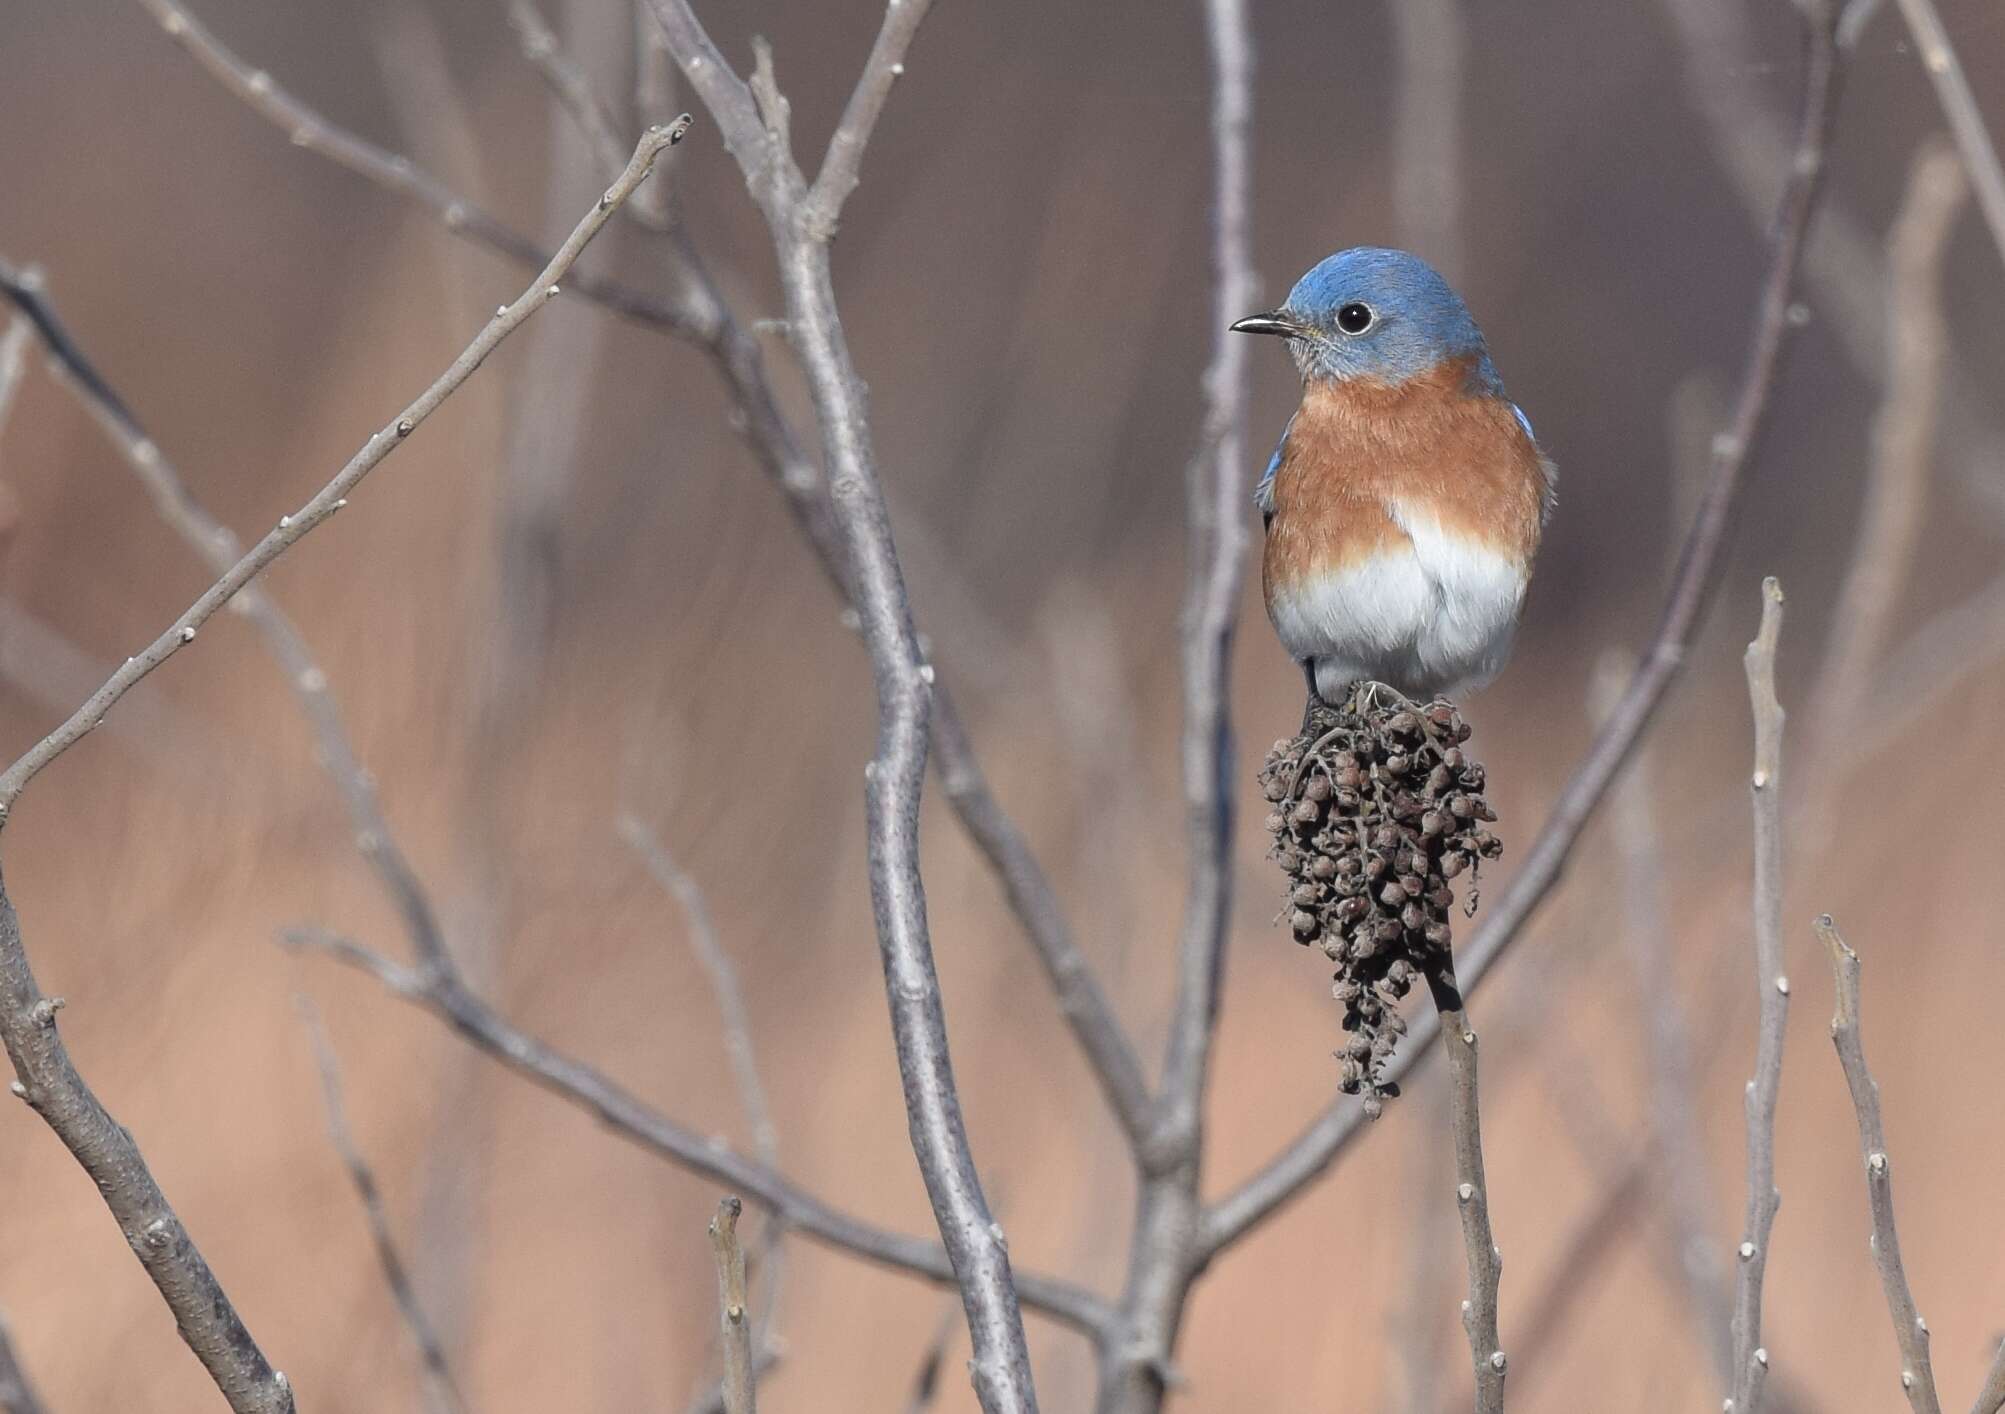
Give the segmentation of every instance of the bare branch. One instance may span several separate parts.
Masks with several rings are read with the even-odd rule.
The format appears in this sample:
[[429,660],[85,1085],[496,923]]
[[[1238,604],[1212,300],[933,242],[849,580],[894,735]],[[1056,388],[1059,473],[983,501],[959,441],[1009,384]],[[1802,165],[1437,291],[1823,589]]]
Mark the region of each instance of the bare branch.
[[1815,685],[1807,698],[1815,713],[1808,761],[1837,762],[1847,755],[1836,750],[1839,735],[1854,726],[1885,644],[1896,598],[1920,540],[1949,343],[1942,298],[1942,267],[1949,237],[1968,190],[1955,154],[1938,141],[1924,143],[1911,164],[1906,195],[1888,243],[1889,279],[1886,308],[1889,344],[1886,392],[1873,427],[1873,451],[1858,531],[1832,616],[1832,630]]
[[[1711,1199],[1699,1123],[1693,1109],[1692,1050],[1685,1008],[1677,990],[1657,818],[1654,750],[1648,743],[1639,749],[1626,778],[1617,786],[1611,804],[1622,910],[1621,938],[1635,978],[1639,1009],[1644,1015],[1644,1061],[1649,1080],[1649,1115],[1656,1161],[1643,1175],[1658,1192],[1689,1316],[1722,1381],[1730,1383],[1734,1366],[1727,1315],[1721,1310],[1727,1289],[1707,1230]],[[1595,715],[1603,718],[1634,667],[1626,654],[1609,653],[1596,668]]]
[[[431,1012],[478,1049],[524,1077],[589,1112],[617,1134],[705,1178],[747,1196],[807,1236],[880,1265],[912,1273],[939,1283],[954,1284],[953,1270],[940,1244],[874,1227],[828,1205],[781,1174],[663,1116],[596,1069],[543,1043],[501,1017],[451,972],[436,974],[404,966],[344,937],[297,928],[284,935],[287,945],[323,953],[372,976],[397,997]],[[1080,1287],[1054,1279],[1022,1274],[1017,1281],[1025,1304],[1097,1339],[1110,1318],[1104,1301]]]
[[16,909],[0,882],[0,1035],[17,1077],[11,1089],[46,1121],[92,1179],[130,1246],[174,1314],[181,1336],[201,1361],[236,1414],[291,1414],[294,1404],[290,1382],[270,1365],[148,1168],[131,1133],[106,1110],[72,1063],[55,1024],[64,1000],[42,995],[31,970]]
[[[451,232],[531,267],[549,263],[551,254],[484,210],[457,195],[406,157],[390,152],[338,126],[276,84],[271,75],[244,62],[192,16],[177,0],[137,0],[175,41],[230,92],[288,135],[293,145],[318,154],[378,184],[411,197],[432,210]],[[583,297],[637,322],[681,333],[693,332],[691,312],[682,301],[664,298],[585,271],[570,274],[570,288]]]
[[1860,1031],[1860,962],[1827,913],[1814,920],[1814,930],[1829,952],[1835,981],[1835,1008],[1830,1030],[1854,1107],[1866,1175],[1872,1227],[1871,1245],[1902,1359],[1901,1384],[1914,1414],[1942,1414],[1929,1355],[1929,1329],[1917,1310],[1901,1258],[1891,1188],[1891,1167],[1881,1115],[1878,1087],[1867,1066]]
[[990,1414],[1036,1409],[1025,1339],[1003,1231],[990,1212],[971,1153],[955,1086],[918,858],[918,808],[928,753],[934,673],[919,644],[881,490],[862,390],[837,313],[826,244],[805,230],[805,184],[788,151],[785,102],[773,80],[769,53],[761,47],[753,91],[727,71],[695,16],[683,0],[653,0],[685,76],[708,104],[770,225],[795,350],[810,386],[833,488],[834,513],[855,587],[855,603],[878,694],[878,737],[875,755],[865,770],[868,850],[872,900],[912,1143],[944,1242],[960,1283],[972,1335],[974,1385]]
[[[750,1129],[754,1155],[771,1170],[779,1171],[778,1133],[756,1061],[749,1015],[735,965],[722,944],[700,886],[669,853],[653,830],[631,813],[618,820],[619,833],[640,858],[656,883],[676,901],[684,916],[693,952],[707,975],[723,1024],[725,1047],[741,1105]],[[786,1229],[785,1220],[775,1215],[768,1221],[761,1240],[757,1264],[766,1293],[763,1317],[756,1332],[755,1349],[762,1358],[770,1346],[781,1273],[779,1262]]]
[[750,1021],[736,969],[719,938],[699,884],[674,860],[653,830],[631,813],[620,818],[619,834],[642,861],[657,885],[674,898],[686,917],[691,947],[709,979],[723,1022],[725,1046],[743,1109],[751,1128],[754,1153],[769,1167],[778,1168],[778,1134],[759,1072],[751,1037]]
[[1503,1261],[1492,1234],[1482,1147],[1478,1093],[1477,1036],[1457,1004],[1460,1000],[1451,971],[1444,979],[1430,978],[1440,1016],[1442,1041],[1450,1076],[1452,1133],[1458,1186],[1456,1190],[1468,1272],[1468,1296],[1462,1306],[1463,1323],[1469,1340],[1476,1387],[1476,1414],[1503,1414],[1506,1361],[1498,1330],[1498,1295]]
[[725,1373],[722,1382],[724,1414],[755,1414],[756,1406],[749,1307],[746,1287],[745,1256],[737,1236],[737,1224],[743,1205],[737,1197],[725,1197],[708,1227],[717,1277]]
[[508,305],[503,305],[455,361],[394,420],[375,433],[338,473],[298,511],[284,517],[139,655],[129,659],[75,714],[0,774],[0,817],[10,813],[21,792],[33,777],[91,730],[129,689],[195,638],[198,629],[272,561],[347,504],[345,498],[478,368],[504,339],[559,292],[561,281],[585,246],[625,198],[646,177],[656,155],[681,137],[687,125],[652,130],[644,137],[623,174],[578,225],[529,288]]
[[[1095,1076],[1131,1143],[1139,1143],[1146,1126],[1147,1088],[1125,1034],[1066,927],[1047,876],[991,793],[945,686],[936,685],[932,728],[945,790],[964,826],[993,867],[1058,993],[1063,1014],[1092,1063]],[[738,324],[694,249],[664,211],[661,224],[669,231],[682,290],[665,302],[572,275],[572,289],[699,345],[710,355],[735,404],[737,422],[838,592],[853,609],[857,593],[826,484],[778,407],[757,342]],[[545,257],[532,241],[509,230],[428,174],[333,125],[237,59],[172,0],[140,0],[206,69],[264,116],[309,139],[300,144],[395,192],[414,197],[441,219],[450,232],[525,263],[536,264]],[[646,104],[663,104],[668,97],[645,45]],[[716,52],[697,26],[697,57],[706,69]],[[640,188],[629,207],[667,190],[658,178]],[[648,18],[649,38],[660,46],[665,34],[661,22]],[[717,57],[720,70],[742,88]]]
[[[0,886],[0,1032],[17,1074],[19,1091],[50,1125],[91,1176],[176,1317],[183,1334],[232,1405],[239,1411],[290,1411],[291,1389],[260,1352],[146,1167],[129,1133],[108,1115],[70,1061],[53,1024],[60,1002],[43,998],[32,976],[15,910]],[[679,129],[650,131],[621,177],[567,239],[533,286],[494,316],[455,362],[391,424],[377,433],[300,511],[285,518],[232,566],[148,648],[122,666],[66,721],[0,775],[0,813],[8,813],[33,777],[94,727],[135,683],[196,637],[196,630],[279,555],[347,503],[345,497],[466,379],[498,344],[556,292],[558,282],[609,215],[645,177],[656,154],[681,137]],[[19,309],[35,319],[35,294],[8,270],[0,270],[0,281]],[[130,423],[117,399],[100,385],[95,398]],[[37,322],[53,350],[62,340],[60,328]]]
[[1973,1408],[1972,1414],[1998,1414],[1998,1410],[2005,1409],[2005,1341],[2001,1341]]
[[1178,955],[1178,974],[1153,1133],[1138,1154],[1141,1172],[1118,1337],[1102,1351],[1097,1407],[1104,1414],[1148,1414],[1161,1404],[1190,1287],[1205,1264],[1198,1248],[1204,1109],[1231,916],[1235,816],[1230,709],[1229,664],[1244,568],[1246,500],[1244,490],[1247,349],[1227,327],[1253,305],[1255,281],[1250,261],[1252,72],[1254,59],[1246,0],[1206,0],[1206,34],[1213,80],[1210,118],[1213,170],[1212,237],[1214,349],[1203,379],[1205,409],[1198,450],[1187,471],[1188,543],[1180,645],[1182,727],[1181,760],[1189,871]]
[[[536,68],[555,97],[573,121],[593,156],[605,169],[612,170],[620,163],[627,144],[618,136],[619,125],[593,87],[583,68],[563,50],[534,0],[503,0],[507,20],[515,33],[524,58]],[[629,207],[630,214],[643,210],[637,202]]]
[[[1518,872],[1464,953],[1460,971],[1472,991],[1499,956],[1510,947],[1560,877],[1586,824],[1633,751],[1677,675],[1717,583],[1727,536],[1768,411],[1794,321],[1789,317],[1805,243],[1825,167],[1828,133],[1835,112],[1840,59],[1828,9],[1818,7],[1809,16],[1809,56],[1801,121],[1744,373],[1730,427],[1715,440],[1712,470],[1696,522],[1686,539],[1664,612],[1644,659],[1581,763],[1576,767]],[[1205,1218],[1206,1250],[1214,1252],[1244,1235],[1326,1170],[1363,1121],[1356,1105],[1335,1102],[1253,1177],[1212,1205]],[[1422,1015],[1404,1051],[1387,1066],[1386,1079],[1397,1080],[1427,1051],[1436,1021]]]
[[844,204],[859,182],[862,157],[896,79],[904,75],[904,59],[918,28],[930,8],[931,0],[889,0],[880,30],[831,140],[820,170],[806,198],[801,214],[810,235],[824,242],[833,235]]
[[1775,1184],[1774,1133],[1789,989],[1785,970],[1780,918],[1782,897],[1781,744],[1785,713],[1775,695],[1775,659],[1785,599],[1777,579],[1763,580],[1761,626],[1744,657],[1754,721],[1755,753],[1750,785],[1754,814],[1754,951],[1760,1018],[1754,1077],[1747,1086],[1747,1200],[1737,1276],[1733,1322],[1735,1369],[1728,1414],[1760,1414],[1769,1358],[1761,1343],[1763,1283],[1772,1227],[1781,1198]]
[[[34,336],[33,324],[25,313],[18,313],[9,323],[4,335],[0,335],[0,434],[4,434],[26,368],[26,352]],[[33,270],[17,273],[15,278],[32,286],[39,286],[40,272]]]
[[0,1414],[45,1414],[45,1407],[36,1394],[20,1364],[13,1346],[11,1331],[4,1318],[0,1318]]
[[427,1391],[432,1407],[459,1414],[468,1408],[450,1368],[443,1344],[420,1299],[390,1227],[388,1215],[373,1170],[357,1144],[348,1123],[338,1061],[318,1013],[309,998],[301,994],[293,1000],[306,1031],[319,1076],[329,1135],[363,1210],[382,1272],[406,1327],[417,1348],[427,1379]]
[[1899,7],[1915,40],[1923,65],[1929,74],[2000,257],[2005,260],[2005,172],[1972,91],[1933,0],[1898,0]]
[[[246,584],[233,602],[263,637],[314,731],[319,761],[340,790],[361,853],[382,882],[421,957],[431,961],[444,954],[444,936],[426,892],[386,823],[371,776],[358,758],[326,675],[299,630],[257,583]],[[25,298],[55,369],[125,459],[163,519],[216,575],[226,575],[243,554],[241,541],[194,497],[180,473],[70,334],[39,287],[25,297],[8,288],[17,300]],[[0,285],[5,285],[4,265],[0,265]]]
[[1024,838],[990,791],[954,701],[944,685],[936,686],[932,730],[942,787],[969,835],[993,868],[1047,975],[1061,1010],[1130,1146],[1138,1152],[1148,1135],[1152,1107],[1147,1082],[1129,1039],[1091,967],[1073,937],[1051,885]]

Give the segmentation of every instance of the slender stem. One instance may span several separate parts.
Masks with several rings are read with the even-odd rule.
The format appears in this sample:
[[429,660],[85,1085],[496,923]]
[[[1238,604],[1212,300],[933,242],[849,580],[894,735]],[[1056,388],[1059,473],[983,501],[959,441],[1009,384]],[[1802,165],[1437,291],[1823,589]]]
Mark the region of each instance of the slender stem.
[[[1496,960],[1515,942],[1544,898],[1556,885],[1586,824],[1642,738],[1666,692],[1682,670],[1688,649],[1719,579],[1724,546],[1769,409],[1794,322],[1790,313],[1805,244],[1825,168],[1828,136],[1836,105],[1841,61],[1829,10],[1813,5],[1808,24],[1809,51],[1802,116],[1743,378],[1729,429],[1716,439],[1711,475],[1695,524],[1686,539],[1662,617],[1646,655],[1587,753],[1570,777],[1525,861],[1459,961],[1465,987],[1472,991]],[[1244,1236],[1325,1172],[1365,1122],[1356,1104],[1336,1101],[1252,1177],[1209,1207],[1204,1220],[1204,1248],[1213,1254]],[[1403,1050],[1387,1068],[1387,1079],[1398,1080],[1425,1054],[1433,1036],[1434,1017],[1422,1016]]]
[[[757,341],[737,321],[668,204],[646,201],[667,191],[657,176],[626,207],[647,204],[659,217],[644,220],[664,233],[680,289],[666,300],[574,274],[571,287],[604,305],[694,343],[708,354],[734,402],[734,423],[742,430],[761,468],[774,483],[830,582],[854,612],[857,591],[826,482],[781,411]],[[1048,876],[990,791],[945,684],[936,682],[931,727],[943,787],[968,833],[999,876],[1006,894],[1059,997],[1061,1008],[1131,1146],[1139,1149],[1149,1124],[1147,1086],[1125,1032],[1065,923]],[[412,163],[332,124],[235,56],[173,0],[138,0],[227,90],[294,136],[296,143],[426,207],[456,236],[533,266],[546,258],[534,241],[509,229]],[[665,102],[657,55],[677,56],[665,41],[670,28],[692,47],[692,61],[715,100],[736,109],[740,94],[755,124],[749,88],[731,74],[700,27],[657,0],[635,0],[648,8],[649,47],[644,52],[645,102]],[[762,146],[750,155],[755,165],[765,162]]]
[[4,1318],[0,1318],[0,1414],[46,1414],[45,1407],[37,1395],[20,1363],[12,1341],[12,1332]]
[[1451,973],[1435,991],[1441,1026],[1441,1043],[1449,1070],[1452,1132],[1457,1182],[1456,1192],[1468,1274],[1468,1295],[1462,1306],[1463,1323],[1468,1337],[1475,1380],[1477,1414],[1503,1414],[1506,1359],[1499,1336],[1498,1301],[1503,1259],[1493,1239],[1482,1145],[1478,1091],[1477,1035],[1455,1003],[1460,1001]]
[[833,234],[842,207],[858,185],[863,156],[894,83],[905,73],[905,56],[933,0],[890,0],[873,47],[833,134],[819,172],[807,194],[801,214],[808,235],[824,241]]
[[[609,171],[619,163],[626,145],[619,135],[619,125],[593,87],[583,68],[565,52],[547,23],[535,0],[503,0],[504,11],[525,59],[540,73],[549,89],[576,126],[595,160]],[[646,210],[640,202],[629,203],[629,213],[640,217]]]
[[1901,1257],[1891,1186],[1891,1166],[1881,1114],[1879,1089],[1866,1063],[1860,1029],[1861,967],[1858,955],[1848,946],[1828,914],[1815,919],[1814,930],[1829,952],[1835,982],[1835,1007],[1830,1030],[1854,1108],[1867,1184],[1872,1230],[1870,1242],[1902,1360],[1901,1385],[1914,1414],[1942,1414],[1930,1359],[1928,1328],[1917,1309]]
[[1246,541],[1244,484],[1247,350],[1226,327],[1252,307],[1255,281],[1251,265],[1251,152],[1253,50],[1246,0],[1206,0],[1205,15],[1211,74],[1213,352],[1202,382],[1205,407],[1198,448],[1186,474],[1189,532],[1180,644],[1182,725],[1181,758],[1188,869],[1178,971],[1153,1134],[1137,1154],[1141,1171],[1118,1333],[1103,1349],[1095,1404],[1101,1414],[1149,1414],[1161,1406],[1192,1284],[1205,1266],[1198,1238],[1204,1138],[1204,1110],[1231,917],[1236,784],[1231,780],[1230,657],[1238,611]]
[[1897,0],[1937,94],[1997,251],[2005,260],[2005,170],[1939,13],[1933,0]]
[[[653,0],[685,78],[705,101],[769,223],[793,343],[815,407],[838,527],[855,589],[855,606],[876,685],[878,742],[865,772],[865,808],[872,904],[912,1144],[939,1228],[961,1288],[973,1344],[972,1372],[978,1397],[988,1414],[1037,1408],[1007,1243],[984,1194],[962,1117],[931,944],[918,849],[918,810],[928,756],[934,675],[918,639],[879,481],[867,411],[835,301],[826,238],[840,212],[840,196],[810,212],[809,188],[791,154],[787,102],[778,88],[768,48],[757,46],[758,64],[750,87],[732,74],[687,3]],[[881,80],[874,66],[903,47],[894,41],[874,49],[858,90]],[[866,137],[876,109],[866,94],[851,101]],[[923,4],[923,0],[892,0],[892,7]]]
[[[534,268],[548,263],[551,254],[481,208],[460,197],[406,157],[385,150],[336,125],[278,85],[268,72],[253,67],[230,50],[177,0],[138,0],[165,32],[221,84],[268,121],[284,131],[295,146],[317,153],[364,177],[425,204],[452,232]],[[571,288],[582,297],[637,322],[674,331],[686,329],[689,315],[683,304],[581,270],[570,276]]]
[[0,815],[8,815],[32,778],[94,728],[125,693],[194,639],[199,628],[273,561],[347,504],[347,496],[471,376],[501,342],[560,292],[560,283],[588,242],[647,175],[656,156],[686,133],[687,122],[646,133],[624,172],[582,220],[529,287],[511,303],[501,307],[454,362],[397,417],[380,429],[319,492],[265,535],[144,650],[130,659],[73,715],[0,774]]
[[316,1009],[304,995],[295,998],[295,1005],[306,1030],[320,1080],[329,1136],[361,1204],[383,1275],[407,1329],[416,1346],[427,1377],[428,1393],[434,1408],[460,1414],[468,1407],[450,1367],[443,1343],[418,1294],[393,1233],[379,1185],[348,1124],[338,1060]]
[[107,1111],[71,1061],[55,1022],[64,999],[44,997],[31,970],[16,909],[0,881],[0,1036],[17,1077],[11,1089],[43,1118],[91,1178],[133,1252],[174,1315],[180,1333],[236,1414],[293,1414],[293,1393],[287,1378],[271,1366],[150,1171],[130,1131]]
[[1760,1021],[1754,1073],[1746,1091],[1747,1197],[1736,1281],[1733,1323],[1735,1365],[1732,1392],[1726,1406],[1731,1414],[1760,1414],[1770,1357],[1762,1344],[1762,1298],[1771,1231],[1781,1199],[1775,1180],[1775,1126],[1789,993],[1781,931],[1782,888],[1781,747],[1785,715],[1775,693],[1775,661],[1785,599],[1776,578],[1763,580],[1761,625],[1744,658],[1754,722],[1755,750],[1750,786],[1754,816],[1754,957]]
[[[346,938],[309,930],[291,930],[284,939],[288,945],[322,953],[370,975],[394,995],[437,1016],[472,1045],[524,1077],[588,1111],[615,1133],[705,1178],[747,1196],[808,1237],[872,1262],[951,1286],[957,1279],[941,1245],[876,1227],[835,1208],[781,1174],[659,1114],[602,1072],[542,1042],[504,1019],[451,972],[441,974],[405,967]],[[1111,1319],[1104,1301],[1072,1283],[1025,1273],[1017,1278],[1023,1304],[1098,1340]]]
[[718,1211],[707,1227],[717,1276],[720,1332],[724,1358],[722,1389],[724,1414],[755,1414],[756,1408],[749,1304],[747,1295],[745,1255],[737,1236],[737,1223],[742,1211],[742,1202],[733,1195],[720,1200]]

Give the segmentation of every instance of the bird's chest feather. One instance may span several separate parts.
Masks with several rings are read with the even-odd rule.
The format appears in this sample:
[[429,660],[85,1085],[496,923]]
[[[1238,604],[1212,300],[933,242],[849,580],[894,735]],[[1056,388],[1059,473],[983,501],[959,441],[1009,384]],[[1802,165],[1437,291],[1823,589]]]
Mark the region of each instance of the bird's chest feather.
[[1264,561],[1268,597],[1359,569],[1379,559],[1411,560],[1444,586],[1507,567],[1523,576],[1537,544],[1547,483],[1539,455],[1507,401],[1466,392],[1463,370],[1448,366],[1391,388],[1353,383],[1310,385],[1276,466]]

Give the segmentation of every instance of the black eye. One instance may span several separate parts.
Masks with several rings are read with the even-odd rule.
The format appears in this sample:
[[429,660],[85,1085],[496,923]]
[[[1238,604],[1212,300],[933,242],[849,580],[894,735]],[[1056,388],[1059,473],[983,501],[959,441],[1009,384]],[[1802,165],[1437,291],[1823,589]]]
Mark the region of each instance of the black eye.
[[1369,329],[1375,321],[1374,312],[1367,304],[1352,302],[1340,307],[1336,315],[1337,328],[1348,335],[1359,335]]

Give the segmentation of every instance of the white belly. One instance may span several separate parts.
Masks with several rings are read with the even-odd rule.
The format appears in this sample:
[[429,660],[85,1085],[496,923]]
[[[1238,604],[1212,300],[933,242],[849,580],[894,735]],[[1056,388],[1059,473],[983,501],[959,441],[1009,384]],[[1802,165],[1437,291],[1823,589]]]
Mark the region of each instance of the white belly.
[[1337,573],[1310,576],[1275,591],[1271,611],[1277,633],[1293,658],[1314,662],[1317,690],[1326,700],[1339,701],[1353,682],[1381,681],[1416,699],[1465,691],[1487,682],[1503,666],[1528,581],[1519,564],[1480,542],[1444,532],[1432,518],[1410,517],[1394,506],[1394,518],[1408,534],[1407,543]]

